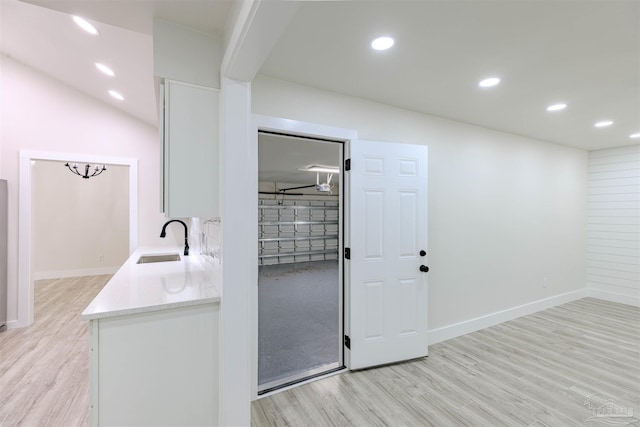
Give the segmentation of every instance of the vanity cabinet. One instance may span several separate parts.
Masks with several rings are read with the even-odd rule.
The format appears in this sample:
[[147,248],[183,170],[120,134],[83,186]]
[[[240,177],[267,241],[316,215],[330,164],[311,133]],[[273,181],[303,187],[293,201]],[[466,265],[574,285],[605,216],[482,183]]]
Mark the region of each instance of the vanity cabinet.
[[166,217],[219,217],[218,201],[219,187],[219,90],[212,88],[166,79],[160,89],[160,127],[162,143],[161,168],[161,208]]
[[164,248],[138,248],[134,252],[82,313],[82,318],[89,321],[89,387],[90,391],[89,422],[93,426],[217,426],[219,410],[219,327],[221,269],[196,255],[183,256],[177,261],[138,264],[139,258],[179,252],[182,247]]
[[89,368],[90,374],[90,425],[95,426],[216,426],[218,422],[218,325],[219,303],[206,304],[90,320],[89,328],[90,342]]

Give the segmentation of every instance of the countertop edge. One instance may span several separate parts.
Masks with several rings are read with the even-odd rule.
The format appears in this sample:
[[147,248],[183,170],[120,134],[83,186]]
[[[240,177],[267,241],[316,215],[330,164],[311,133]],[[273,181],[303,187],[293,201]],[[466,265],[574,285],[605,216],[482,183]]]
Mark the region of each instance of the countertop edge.
[[105,318],[110,318],[131,315],[162,311],[169,309],[179,308],[191,306],[219,303],[221,299],[218,297],[212,297],[210,298],[206,298],[195,300],[180,302],[175,302],[157,305],[134,307],[125,309],[109,311],[110,312],[103,312],[87,314],[81,314],[81,320],[95,320]]

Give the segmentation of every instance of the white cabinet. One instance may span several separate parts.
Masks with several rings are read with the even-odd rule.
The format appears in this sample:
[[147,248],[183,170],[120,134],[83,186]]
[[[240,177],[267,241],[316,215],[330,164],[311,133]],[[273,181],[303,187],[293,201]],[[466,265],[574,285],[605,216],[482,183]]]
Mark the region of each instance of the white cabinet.
[[219,303],[209,303],[157,311],[96,319],[90,320],[90,423],[94,426],[216,426],[218,422],[218,337]]
[[215,89],[166,79],[161,88],[161,115],[162,154],[161,158],[162,210],[167,217],[219,217],[218,200],[219,184],[219,91]]

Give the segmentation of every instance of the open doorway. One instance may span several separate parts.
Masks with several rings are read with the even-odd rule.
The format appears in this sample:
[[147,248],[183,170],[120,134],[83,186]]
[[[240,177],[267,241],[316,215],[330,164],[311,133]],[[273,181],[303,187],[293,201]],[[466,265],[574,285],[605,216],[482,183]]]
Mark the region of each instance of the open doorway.
[[[32,160],[32,271],[34,280],[113,274],[129,256],[129,167],[125,165],[100,165],[101,175],[85,178],[69,171],[64,161]],[[78,165],[83,173],[88,162]],[[91,164],[90,174],[96,172]]]
[[33,323],[34,313],[33,249],[33,163],[41,160],[48,161],[110,165],[120,165],[128,167],[128,228],[129,232],[128,241],[129,255],[137,246],[138,214],[137,206],[138,194],[137,159],[132,159],[91,155],[20,150],[19,183],[19,213],[20,219],[18,233],[18,238],[21,244],[18,249],[18,321],[16,327],[26,327]]
[[258,133],[259,168],[258,229],[258,393],[261,394],[343,368],[344,362],[342,341],[343,333],[343,298],[342,231],[343,209],[341,205],[344,144],[340,141],[333,141],[263,132]]

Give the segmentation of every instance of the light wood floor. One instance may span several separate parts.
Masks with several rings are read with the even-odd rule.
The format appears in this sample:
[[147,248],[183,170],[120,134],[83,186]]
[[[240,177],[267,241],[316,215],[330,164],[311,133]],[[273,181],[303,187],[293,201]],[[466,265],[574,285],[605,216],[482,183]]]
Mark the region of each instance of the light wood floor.
[[35,281],[35,306],[34,323],[31,327],[9,330],[0,334],[0,427],[37,426],[67,427],[87,425],[88,389],[88,322],[80,319],[80,314],[103,287],[111,275]]
[[461,337],[430,346],[429,357],[395,365],[334,376],[255,401],[252,405],[252,426],[562,426],[606,426],[611,419],[588,420],[595,412],[584,404],[591,395],[593,407],[605,404],[608,398],[621,407],[633,410],[634,418],[618,420],[637,427],[640,414],[640,309],[590,298],[577,301],[530,315]]
[[[534,314],[468,335],[431,346],[428,358],[380,368],[342,374],[261,399],[252,404],[252,426],[606,426],[603,422],[587,420],[594,412],[583,404],[594,393],[593,403],[605,403],[607,398],[624,408],[633,409],[635,419],[630,425],[639,426],[637,418],[640,414],[640,309],[588,298]],[[35,322],[32,327],[0,333],[0,426],[86,426],[88,400],[87,323],[78,317],[111,276],[90,277],[39,281],[35,285]]]

